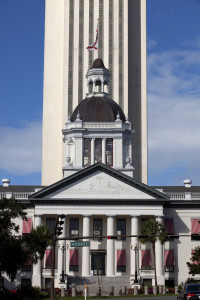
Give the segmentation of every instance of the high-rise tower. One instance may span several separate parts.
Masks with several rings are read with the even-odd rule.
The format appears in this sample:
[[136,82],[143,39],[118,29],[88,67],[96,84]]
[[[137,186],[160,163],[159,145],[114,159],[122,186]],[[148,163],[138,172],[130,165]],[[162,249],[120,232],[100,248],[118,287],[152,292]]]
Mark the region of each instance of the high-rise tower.
[[[62,139],[62,128],[64,128],[67,117],[84,97],[87,92],[87,88],[85,76],[94,59],[98,57],[103,59],[105,66],[111,72],[110,89],[111,98],[115,99],[129,118],[135,131],[133,146],[133,162],[135,169],[134,176],[145,183],[147,182],[147,110],[146,87],[146,0],[47,0],[46,4],[45,19],[45,45],[44,68],[44,89],[43,112],[43,142],[42,165],[42,185],[48,185],[62,178],[62,168],[65,163],[65,148]],[[95,40],[97,21],[99,19],[99,49],[89,53],[85,48]]]

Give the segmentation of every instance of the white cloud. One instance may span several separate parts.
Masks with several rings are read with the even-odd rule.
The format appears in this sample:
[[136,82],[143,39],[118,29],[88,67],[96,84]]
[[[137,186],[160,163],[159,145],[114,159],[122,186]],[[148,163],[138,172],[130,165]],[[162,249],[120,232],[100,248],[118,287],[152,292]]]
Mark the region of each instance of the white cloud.
[[173,50],[157,54],[155,53],[148,56],[148,98],[149,120],[148,135],[149,133],[149,182],[156,185],[156,181],[160,183],[160,177],[163,173],[163,185],[176,184],[181,185],[183,180],[190,177],[196,185],[200,183],[200,116],[200,86],[199,82],[200,68],[200,55],[199,51],[180,51]]
[[157,45],[157,41],[153,40],[155,39],[149,38],[148,38],[147,42],[147,46],[148,50],[150,50],[154,49]]
[[23,175],[41,171],[41,158],[42,146],[41,148],[42,140],[42,126],[41,122],[28,122],[30,123],[25,123],[23,128],[0,127],[0,138],[1,142],[0,147],[0,169],[15,175]]

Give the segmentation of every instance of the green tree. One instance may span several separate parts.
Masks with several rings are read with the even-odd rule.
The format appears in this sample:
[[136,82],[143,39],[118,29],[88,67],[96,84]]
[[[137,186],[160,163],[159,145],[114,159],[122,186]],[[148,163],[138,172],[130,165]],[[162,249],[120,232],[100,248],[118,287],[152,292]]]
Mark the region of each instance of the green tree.
[[9,199],[4,198],[0,200],[0,270],[5,271],[13,281],[16,276],[17,271],[21,269],[24,264],[28,261],[36,264],[38,260],[43,258],[46,248],[50,243],[52,239],[52,234],[47,227],[42,225],[33,230],[28,234],[23,235],[19,235],[19,226],[15,224],[15,219],[19,218],[26,219],[26,214],[25,210],[26,208],[24,205],[13,198]]
[[150,242],[152,246],[152,254],[155,276],[155,286],[157,286],[157,281],[156,262],[156,254],[155,245],[158,240],[163,244],[166,241],[167,237],[166,238],[167,233],[164,228],[163,224],[152,218],[147,220],[142,224],[141,231],[141,235],[144,237],[139,238],[140,242],[143,244]]
[[190,262],[186,262],[187,265],[189,269],[189,274],[192,274],[194,276],[196,274],[200,274],[200,248],[198,245],[194,250],[190,259],[192,261]]

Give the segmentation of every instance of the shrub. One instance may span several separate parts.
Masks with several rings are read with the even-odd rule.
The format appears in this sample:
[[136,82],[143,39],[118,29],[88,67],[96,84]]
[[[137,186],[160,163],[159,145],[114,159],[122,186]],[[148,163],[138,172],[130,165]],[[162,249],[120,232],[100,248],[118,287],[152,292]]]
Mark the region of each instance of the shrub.
[[72,289],[68,289],[70,290],[66,290],[65,293],[66,296],[71,297],[72,295]]
[[142,287],[138,289],[138,294],[144,294],[144,287]]
[[83,296],[83,291],[81,290],[77,291],[76,290],[76,295],[79,296]]

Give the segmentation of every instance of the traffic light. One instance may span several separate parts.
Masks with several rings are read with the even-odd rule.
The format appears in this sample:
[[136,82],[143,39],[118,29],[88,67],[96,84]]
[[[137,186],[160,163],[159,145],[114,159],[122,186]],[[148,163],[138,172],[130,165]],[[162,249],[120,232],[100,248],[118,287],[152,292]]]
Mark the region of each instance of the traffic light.
[[65,218],[65,215],[63,214],[59,215],[58,215],[56,227],[56,236],[59,237],[62,233],[63,227],[62,226],[64,223],[63,219]]
[[107,239],[118,239],[118,236],[107,236]]

